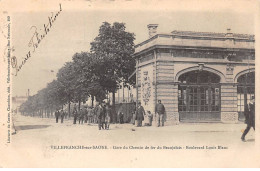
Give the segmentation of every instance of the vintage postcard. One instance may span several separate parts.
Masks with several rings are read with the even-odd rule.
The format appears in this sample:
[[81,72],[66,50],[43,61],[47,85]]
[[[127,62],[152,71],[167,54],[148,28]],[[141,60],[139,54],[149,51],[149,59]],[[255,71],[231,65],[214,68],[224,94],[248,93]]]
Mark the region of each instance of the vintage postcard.
[[0,71],[1,75],[0,106],[0,153],[0,167],[58,168],[173,168],[205,168],[243,168],[260,167],[259,118],[258,112],[259,106],[255,105],[259,100],[257,68],[259,57],[260,5],[259,1],[251,1],[167,0],[103,0],[33,0],[1,0],[0,5]]

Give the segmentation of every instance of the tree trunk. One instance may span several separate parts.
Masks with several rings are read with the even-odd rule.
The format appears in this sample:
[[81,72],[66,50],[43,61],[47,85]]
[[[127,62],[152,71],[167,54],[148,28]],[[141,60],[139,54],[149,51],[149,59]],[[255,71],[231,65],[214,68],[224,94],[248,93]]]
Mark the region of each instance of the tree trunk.
[[78,111],[80,111],[80,105],[81,101],[79,99],[78,106]]
[[70,108],[71,102],[69,100],[68,112],[68,116],[70,119]]
[[116,123],[116,116],[115,103],[115,88],[112,92],[112,114],[113,118],[112,116],[112,122],[115,123]]
[[94,106],[94,97],[95,96],[91,95],[91,101],[92,109]]
[[52,119],[53,116],[53,111],[51,106],[50,113]]

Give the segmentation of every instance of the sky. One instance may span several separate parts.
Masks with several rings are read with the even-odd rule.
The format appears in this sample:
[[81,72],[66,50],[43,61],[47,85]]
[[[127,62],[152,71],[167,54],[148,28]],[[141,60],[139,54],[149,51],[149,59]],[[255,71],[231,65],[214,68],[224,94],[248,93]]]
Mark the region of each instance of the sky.
[[[13,96],[25,96],[29,88],[30,90],[30,95],[36,94],[41,89],[47,86],[47,83],[56,78],[56,74],[61,67],[67,62],[72,60],[73,54],[83,51],[89,51],[90,44],[98,34],[99,28],[104,20],[110,23],[117,22],[124,22],[126,25],[126,30],[135,34],[135,45],[149,38],[148,33],[147,24],[159,24],[158,29],[158,33],[169,33],[174,30],[209,32],[226,32],[226,28],[231,28],[231,31],[235,33],[254,34],[254,12],[251,5],[243,5],[231,7],[230,4],[226,6],[222,4],[218,6],[213,4],[208,4],[208,8],[192,8],[192,4],[186,6],[182,4],[178,7],[174,2],[172,8],[168,6],[164,9],[152,9],[144,3],[136,8],[121,8],[118,6],[111,8],[89,8],[71,10],[71,6],[68,4],[62,4],[62,10],[53,25],[50,31],[42,41],[39,46],[27,61],[17,76],[13,76]],[[34,10],[23,10],[13,13],[11,21],[12,27],[12,45],[15,49],[13,54],[17,59],[19,64],[26,55],[29,50],[33,50],[27,45],[33,35],[33,31],[32,26],[36,26],[39,31],[43,31],[43,25],[48,23],[48,17],[52,16],[51,12],[56,13],[59,9],[58,3],[50,10],[43,9],[38,11]],[[191,7],[190,11],[188,7]]]

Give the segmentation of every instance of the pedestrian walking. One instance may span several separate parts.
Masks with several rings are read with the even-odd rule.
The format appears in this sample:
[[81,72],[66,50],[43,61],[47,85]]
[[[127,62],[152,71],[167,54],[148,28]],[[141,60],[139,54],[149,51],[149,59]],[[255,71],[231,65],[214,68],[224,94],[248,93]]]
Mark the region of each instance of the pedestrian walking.
[[107,129],[109,129],[111,119],[112,111],[108,103],[106,106],[105,124],[105,129],[109,130]]
[[241,140],[245,142],[245,140],[246,142],[245,137],[251,128],[252,126],[255,131],[255,98],[253,95],[252,98],[247,107],[247,111],[246,109],[244,113],[245,115],[245,122],[247,125],[247,126],[243,133],[241,137]]
[[157,121],[158,121],[157,125],[159,128],[161,122],[162,127],[163,125],[164,127],[165,115],[165,108],[163,104],[162,105],[161,100],[158,100],[158,104],[156,105],[155,112],[158,116]]
[[143,106],[141,106],[141,102],[138,102],[138,106],[136,114],[137,123],[137,127],[141,127],[142,125],[142,121],[144,120],[144,116],[145,112]]
[[61,117],[61,122],[62,124],[65,116],[65,113],[62,108],[60,113]]
[[58,121],[60,114],[59,110],[57,109],[55,113],[56,123],[58,123]]
[[73,123],[74,124],[76,124],[77,119],[78,115],[78,113],[77,108],[75,103],[74,108],[72,113],[74,118]]

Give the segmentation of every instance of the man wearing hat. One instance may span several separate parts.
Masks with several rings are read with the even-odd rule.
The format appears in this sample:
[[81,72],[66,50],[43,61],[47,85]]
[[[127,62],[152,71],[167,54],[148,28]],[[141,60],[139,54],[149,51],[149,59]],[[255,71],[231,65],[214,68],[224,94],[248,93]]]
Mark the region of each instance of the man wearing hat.
[[78,113],[77,108],[75,103],[74,108],[72,113],[74,117],[73,124],[76,124],[77,119],[78,115]]
[[98,121],[98,127],[100,131],[102,127],[103,130],[104,129],[103,122],[105,115],[103,107],[101,104],[102,103],[97,102],[96,111],[96,113]]
[[60,111],[57,109],[55,113],[56,123],[58,123],[58,120],[60,115]]
[[84,118],[85,114],[83,108],[81,108],[79,112],[79,125],[80,123],[83,124],[84,120]]
[[245,137],[246,135],[249,131],[252,126],[255,131],[255,98],[253,95],[252,98],[248,105],[248,110],[245,110],[244,115],[245,113],[245,122],[247,125],[247,126],[242,135],[241,140],[245,142]]
[[61,123],[63,123],[64,117],[65,115],[65,113],[62,108],[60,113],[61,119]]
[[138,102],[138,106],[136,112],[137,127],[141,127],[142,125],[142,121],[144,120],[144,116],[145,112],[143,107],[141,106],[141,102]]

